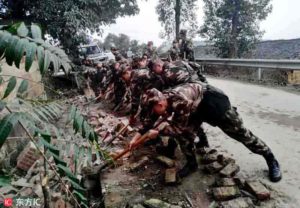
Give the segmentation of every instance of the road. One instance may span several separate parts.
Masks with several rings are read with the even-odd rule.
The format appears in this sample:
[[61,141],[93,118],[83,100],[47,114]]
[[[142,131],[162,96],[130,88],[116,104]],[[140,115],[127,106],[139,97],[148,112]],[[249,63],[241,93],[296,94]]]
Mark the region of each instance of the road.
[[264,182],[271,185],[278,192],[277,195],[286,197],[278,197],[278,204],[274,207],[299,207],[300,203],[300,195],[298,194],[300,190],[300,123],[300,95],[288,92],[278,89],[270,88],[252,84],[248,84],[230,80],[225,80],[213,78],[208,78],[209,82],[213,85],[223,90],[229,97],[233,106],[236,106],[244,121],[246,127],[250,129],[259,137],[269,145],[280,162],[283,174],[283,178],[281,182],[277,183],[270,183],[267,176],[267,167],[264,159],[260,156],[254,155],[240,143],[228,138],[225,134],[218,129],[205,125],[211,145],[222,151],[226,152],[236,159],[241,168],[240,175],[251,179],[260,179]]

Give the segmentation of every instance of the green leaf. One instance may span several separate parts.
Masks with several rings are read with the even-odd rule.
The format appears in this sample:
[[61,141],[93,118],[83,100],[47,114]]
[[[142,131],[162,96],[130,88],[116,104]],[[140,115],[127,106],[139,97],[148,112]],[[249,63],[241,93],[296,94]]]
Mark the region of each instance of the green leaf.
[[26,57],[25,66],[25,70],[28,72],[31,67],[32,64],[34,60],[37,48],[36,44],[34,43],[30,43],[26,45]]
[[44,48],[40,46],[38,46],[37,49],[37,60],[38,58],[39,69],[42,75],[43,75],[45,71],[44,70],[44,57],[45,55]]
[[44,146],[48,149],[49,149],[50,152],[58,157],[59,157],[59,155],[60,151],[54,146],[50,143],[51,141],[51,136],[49,135],[41,134],[41,141]]
[[19,38],[12,36],[12,39],[11,37],[10,42],[5,52],[6,61],[8,65],[12,66],[15,56],[15,49],[17,42],[18,44]]
[[44,59],[44,63],[43,72],[45,73],[48,69],[50,65],[51,53],[47,50],[45,50],[44,56],[45,54]]
[[10,133],[13,129],[14,125],[18,122],[18,119],[20,114],[18,113],[12,113],[10,114],[5,116],[0,122],[0,150]]
[[91,131],[92,131],[90,127],[87,122],[88,121],[84,121],[82,127],[82,137],[84,138],[88,138],[88,136],[89,136]]
[[24,50],[27,44],[29,44],[29,41],[26,39],[23,39],[19,40],[15,48],[15,59],[14,59],[16,67],[19,68],[20,66],[21,59],[23,58],[24,54]]
[[61,158],[54,154],[52,154],[53,157],[56,164],[56,165],[60,165],[66,167],[67,165],[67,163],[61,159]]
[[71,108],[68,119],[68,122],[70,122],[75,118],[76,112],[76,108],[73,104],[71,107]]
[[74,119],[73,127],[75,131],[75,134],[79,131],[82,126],[83,121],[83,117],[81,116],[80,112],[77,111]]
[[28,83],[29,85],[28,80],[23,80],[20,85],[18,90],[18,94],[23,94],[28,88]]
[[6,90],[2,99],[7,98],[5,97],[9,96],[9,94],[13,91],[15,87],[17,82],[16,77],[11,77],[9,80]]
[[11,177],[6,175],[1,175],[0,178],[0,187],[10,186],[11,182]]
[[6,104],[6,103],[0,100],[0,112],[5,108]]
[[17,34],[20,36],[26,37],[27,36],[29,31],[28,30],[24,23],[22,22],[18,28],[17,30]]
[[42,119],[47,122],[49,122],[49,120],[47,116],[38,108],[34,109],[33,108],[34,113],[35,113]]
[[0,58],[1,58],[10,42],[11,38],[12,40],[12,35],[9,33],[5,31],[6,32],[2,32],[1,30],[0,37]]
[[76,178],[76,177],[71,171],[68,167],[63,166],[59,164],[57,166],[60,171],[64,173],[65,173],[66,176],[72,181],[76,183],[80,186],[79,183],[80,183],[79,179]]
[[79,192],[75,190],[72,191],[72,192],[80,201],[81,202],[85,204],[87,204],[87,199],[84,195]]
[[35,24],[32,24],[31,27],[31,32],[33,39],[38,39],[38,40],[42,39],[42,34],[41,30],[39,26]]

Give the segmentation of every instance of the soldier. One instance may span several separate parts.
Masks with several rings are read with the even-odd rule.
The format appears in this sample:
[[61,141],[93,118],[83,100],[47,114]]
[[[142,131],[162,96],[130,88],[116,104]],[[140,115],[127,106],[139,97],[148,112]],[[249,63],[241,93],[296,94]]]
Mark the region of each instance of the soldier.
[[173,43],[172,47],[169,51],[169,60],[170,62],[175,61],[179,59],[180,50],[179,48],[179,44],[177,40],[174,40]]
[[[196,170],[198,166],[193,150],[194,146],[193,142],[195,137],[195,133],[201,124],[205,122],[213,126],[217,126],[225,133],[232,138],[244,144],[252,152],[263,156],[266,160],[269,170],[269,176],[271,181],[276,182],[281,179],[281,173],[279,164],[269,147],[249,130],[243,126],[243,122],[235,107],[232,107],[228,98],[222,91],[210,85],[200,82],[195,82],[181,85],[174,88],[161,92],[156,89],[148,90],[142,100],[142,112],[146,115],[141,115],[143,126],[130,142],[131,147],[141,135],[149,130],[149,138],[155,138],[159,133],[176,137],[187,160],[186,165],[177,173],[181,178]],[[171,121],[168,121],[169,125],[159,132],[158,130],[152,129],[157,120],[160,116],[165,117],[172,116]]]
[[148,59],[154,59],[158,57],[156,49],[153,45],[153,41],[149,41],[147,45],[146,49],[145,49],[143,54],[147,55]]
[[112,54],[115,56],[115,60],[117,61],[121,61],[125,59],[118,49],[116,48],[114,44],[112,44],[111,49]]
[[194,61],[195,59],[194,57],[193,44],[191,40],[187,39],[187,30],[182,29],[181,31],[180,29],[179,40],[180,56],[183,60]]

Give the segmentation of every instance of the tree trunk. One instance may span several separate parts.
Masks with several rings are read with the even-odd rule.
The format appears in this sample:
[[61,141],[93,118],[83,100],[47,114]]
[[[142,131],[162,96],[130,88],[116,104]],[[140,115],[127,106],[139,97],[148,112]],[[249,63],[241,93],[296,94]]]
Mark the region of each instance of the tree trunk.
[[233,4],[234,8],[232,19],[232,25],[230,41],[229,46],[229,55],[228,53],[229,58],[236,58],[238,55],[238,42],[237,38],[238,36],[238,32],[239,18],[240,4],[239,0],[233,0]]
[[180,0],[176,0],[175,11],[175,19],[176,35],[176,39],[179,39],[180,23],[181,9],[181,4]]

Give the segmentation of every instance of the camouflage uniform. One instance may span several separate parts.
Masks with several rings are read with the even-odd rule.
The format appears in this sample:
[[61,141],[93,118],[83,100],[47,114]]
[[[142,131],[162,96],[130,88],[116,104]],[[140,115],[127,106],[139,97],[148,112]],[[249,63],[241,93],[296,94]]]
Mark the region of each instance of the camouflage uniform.
[[182,58],[184,60],[193,61],[195,60],[194,55],[193,44],[191,40],[183,39],[181,39],[180,48],[180,58]]
[[172,59],[169,61],[175,61],[179,59],[180,51],[181,50],[177,47],[172,47],[169,51],[169,57]]
[[269,147],[249,130],[244,127],[242,119],[237,112],[235,107],[232,107],[227,96],[220,90],[204,83],[198,82],[184,84],[172,89],[166,90],[162,93],[155,89],[149,90],[142,99],[142,108],[143,115],[141,115],[143,126],[140,130],[142,134],[152,128],[158,117],[152,111],[153,104],[163,97],[167,99],[168,103],[167,115],[173,115],[169,125],[160,133],[164,134],[174,136],[179,143],[182,151],[186,156],[189,164],[197,164],[193,150],[194,146],[194,140],[199,127],[204,122],[218,127],[229,136],[245,145],[250,150],[254,153],[265,156],[269,154],[271,151]]

